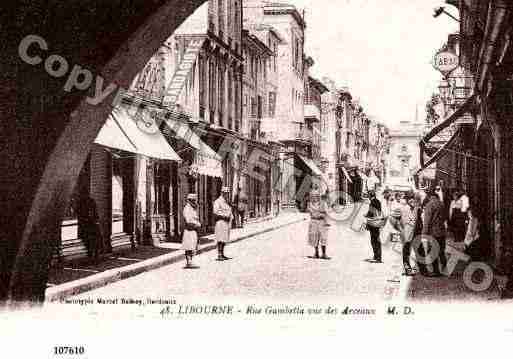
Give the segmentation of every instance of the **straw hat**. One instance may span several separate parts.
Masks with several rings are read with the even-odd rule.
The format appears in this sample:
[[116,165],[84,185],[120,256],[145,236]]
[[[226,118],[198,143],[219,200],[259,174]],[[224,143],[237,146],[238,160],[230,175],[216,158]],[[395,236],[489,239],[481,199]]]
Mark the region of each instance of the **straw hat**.
[[187,200],[196,200],[198,199],[198,195],[195,193],[189,193],[187,196]]

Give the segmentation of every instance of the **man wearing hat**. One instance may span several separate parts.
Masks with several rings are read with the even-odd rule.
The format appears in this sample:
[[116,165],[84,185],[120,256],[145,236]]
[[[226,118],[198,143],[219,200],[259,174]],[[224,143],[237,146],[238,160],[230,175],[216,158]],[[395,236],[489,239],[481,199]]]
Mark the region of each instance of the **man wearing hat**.
[[[373,252],[373,263],[382,263],[382,251],[380,239],[380,228],[368,225],[367,228],[369,230],[371,239],[371,244]],[[370,199],[369,212],[364,216],[370,219],[382,217],[382,209],[381,202],[377,199],[375,191],[371,190],[368,193]]]
[[424,209],[424,214],[422,236],[429,242],[438,244],[438,253],[434,253],[435,257],[432,263],[433,267],[433,273],[428,276],[440,277],[445,269],[447,264],[447,260],[445,252],[446,246],[446,241],[445,214],[443,204],[433,188],[431,188],[428,193],[428,199]]
[[198,243],[198,236],[197,232],[201,225],[198,214],[197,209],[197,194],[193,193],[189,193],[187,197],[187,202],[183,210],[183,214],[185,225],[183,233],[182,247],[185,251],[186,263],[186,268],[193,268],[192,262],[192,258],[194,253],[197,249]]
[[228,187],[224,186],[223,185],[220,196],[214,202],[213,209],[214,219],[216,223],[215,226],[215,236],[217,244],[218,252],[218,256],[217,260],[222,261],[230,259],[224,255],[224,248],[227,242],[229,242],[231,222],[233,218],[232,209],[228,202],[230,192]]

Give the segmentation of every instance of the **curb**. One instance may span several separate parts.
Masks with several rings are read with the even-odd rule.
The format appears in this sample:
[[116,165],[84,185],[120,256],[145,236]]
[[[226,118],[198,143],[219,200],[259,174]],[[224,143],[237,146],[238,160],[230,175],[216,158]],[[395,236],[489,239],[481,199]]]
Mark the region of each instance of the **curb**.
[[[58,301],[70,296],[76,295],[114,283],[118,281],[132,277],[142,273],[181,261],[185,260],[185,254],[170,253],[118,268],[112,269],[80,279],[46,289],[45,302],[51,302]],[[246,234],[228,243],[228,245],[262,234],[266,233],[294,224],[307,220],[306,215],[301,218],[265,229]],[[214,242],[201,248],[197,252],[198,255],[218,248]]]

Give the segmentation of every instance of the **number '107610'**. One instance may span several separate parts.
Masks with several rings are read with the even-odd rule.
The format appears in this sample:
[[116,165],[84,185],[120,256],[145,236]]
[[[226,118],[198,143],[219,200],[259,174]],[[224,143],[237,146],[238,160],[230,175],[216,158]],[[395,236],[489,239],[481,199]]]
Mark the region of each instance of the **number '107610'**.
[[54,355],[81,355],[85,353],[85,348],[82,346],[55,346],[54,349]]

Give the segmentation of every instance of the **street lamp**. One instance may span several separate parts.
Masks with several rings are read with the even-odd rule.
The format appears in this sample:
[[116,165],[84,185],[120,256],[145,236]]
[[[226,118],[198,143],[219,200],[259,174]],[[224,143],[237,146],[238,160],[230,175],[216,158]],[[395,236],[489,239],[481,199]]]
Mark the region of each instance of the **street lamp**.
[[448,12],[446,11],[444,7],[439,7],[434,9],[433,17],[435,18],[439,17],[442,13],[444,13],[448,16],[454,20],[458,22],[460,22],[460,20]]

